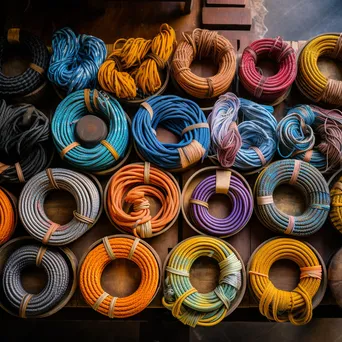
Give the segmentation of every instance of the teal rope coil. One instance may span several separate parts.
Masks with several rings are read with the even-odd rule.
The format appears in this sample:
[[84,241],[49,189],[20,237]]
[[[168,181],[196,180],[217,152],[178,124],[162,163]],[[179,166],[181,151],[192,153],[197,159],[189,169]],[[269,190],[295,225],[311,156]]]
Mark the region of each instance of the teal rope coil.
[[[273,231],[290,235],[299,236],[306,236],[311,235],[319,230],[327,219],[330,207],[330,198],[328,185],[321,173],[314,167],[311,164],[297,160],[289,159],[274,162],[265,169],[259,176],[255,184],[254,193],[256,201],[255,211],[262,224]],[[288,215],[279,210],[274,203],[273,198],[273,193],[277,185],[287,183],[296,187],[305,195],[307,208],[303,214],[298,216],[294,216]]]
[[[91,172],[97,172],[107,170],[118,163],[118,160],[124,156],[128,148],[129,138],[129,125],[124,111],[119,103],[112,97],[105,92],[94,90],[79,90],[69,95],[58,105],[52,121],[52,130],[53,140],[58,151],[63,158],[72,165],[79,169]],[[91,114],[95,115],[102,119],[107,123],[108,129],[108,133],[107,137],[94,147],[90,148],[84,147],[77,142],[75,135],[76,122],[89,113],[89,109],[91,109]],[[90,108],[87,108],[85,100],[88,95]],[[68,146],[73,146],[69,151],[65,153]]]
[[104,62],[107,53],[105,43],[100,39],[93,36],[84,34],[76,35],[71,29],[66,27],[55,32],[52,39],[52,54],[47,75],[50,81],[58,87],[65,91],[69,94],[74,91],[88,88],[95,89],[97,82],[97,75],[100,65]]

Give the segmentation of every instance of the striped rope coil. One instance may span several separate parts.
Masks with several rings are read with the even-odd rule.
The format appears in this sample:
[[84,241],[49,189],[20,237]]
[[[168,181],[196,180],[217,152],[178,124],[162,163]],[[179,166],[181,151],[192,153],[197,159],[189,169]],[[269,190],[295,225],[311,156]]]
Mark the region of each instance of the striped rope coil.
[[298,75],[296,81],[297,85],[300,90],[306,97],[315,102],[324,102],[338,106],[342,106],[342,81],[329,78],[323,75],[318,66],[318,61],[320,57],[326,57],[341,60],[342,58],[342,35],[337,33],[328,33],[326,34],[322,34],[312,39],[305,45],[300,54],[298,60]]
[[[165,270],[164,295],[162,302],[165,307],[171,311],[173,316],[178,319],[184,324],[192,327],[199,326],[214,326],[223,320],[227,315],[238,293],[242,286],[242,271],[244,267],[239,259],[224,241],[216,238],[197,236],[184,241],[177,245],[172,251]],[[208,256],[214,259],[218,262],[220,269],[219,283],[215,289],[207,293],[200,293],[192,286],[189,275],[192,264],[201,256]]]
[[[90,251],[86,256],[80,268],[79,284],[81,292],[85,300],[93,309],[102,314],[111,318],[126,318],[137,314],[144,310],[150,303],[157,292],[160,280],[160,271],[157,259],[153,252],[151,247],[137,238],[135,239],[124,236],[104,237],[101,243]],[[101,284],[101,279],[102,273],[108,264],[115,259],[128,259],[134,262],[139,268],[141,272],[141,282],[137,290],[127,297],[115,297],[104,291]]]
[[[38,240],[45,244],[59,246],[68,244],[74,241],[84,234],[93,226],[101,212],[101,196],[99,190],[90,178],[82,174],[70,170],[58,168],[48,169],[38,174],[26,183],[20,195],[19,202],[19,214],[22,222],[28,233]],[[60,225],[50,220],[44,211],[44,201],[48,192],[52,190],[63,190],[72,194],[76,202],[76,208],[73,219],[65,225]]]
[[278,153],[283,158],[292,158],[302,160],[310,163],[324,173],[332,172],[341,166],[342,156],[342,113],[338,110],[328,110],[314,106],[304,105],[300,105],[289,110],[287,114],[278,124],[277,130],[278,142]]
[[[145,165],[133,164],[127,165],[116,172],[109,182],[107,193],[107,211],[109,216],[113,223],[129,233],[141,238],[150,238],[163,232],[178,215],[180,206],[180,190],[175,180],[168,174],[146,163]],[[151,214],[150,201],[144,196],[149,196],[159,201],[161,207],[153,217]],[[130,208],[134,209],[129,212]]]
[[[289,159],[274,162],[261,172],[255,184],[254,192],[256,201],[255,210],[259,219],[265,226],[273,231],[296,236],[308,236],[313,234],[319,230],[327,219],[330,207],[330,198],[328,185],[320,172],[314,167],[308,163],[297,160]],[[287,183],[296,187],[305,195],[307,208],[303,214],[298,216],[287,215],[278,209],[273,200],[273,193],[277,185]]]
[[[166,96],[156,96],[141,104],[140,108],[135,115],[132,124],[132,132],[135,142],[138,154],[145,160],[165,169],[184,169],[193,165],[206,157],[210,142],[210,136],[209,127],[205,116],[203,112],[195,102],[171,94]],[[177,143],[163,143],[158,140],[156,132],[157,127],[163,127],[182,139]]]
[[28,104],[12,105],[7,105],[5,101],[1,99],[0,106],[0,182],[23,183],[48,166],[51,160],[51,156],[49,151],[50,143],[49,120],[43,113],[33,106]]
[[338,180],[333,186],[330,192],[331,200],[331,205],[330,218],[331,222],[336,229],[341,233],[342,233],[342,178],[341,176]]
[[[278,37],[274,39],[268,38],[257,40],[247,47],[243,52],[239,69],[239,77],[242,84],[246,90],[256,98],[266,103],[272,103],[284,98],[288,93],[290,88],[296,77],[297,72],[296,55],[294,50],[290,45],[283,41],[281,37]],[[275,75],[269,76],[264,76],[256,66],[257,62],[266,57],[267,57],[275,61],[278,66],[278,71]]]
[[[8,301],[21,318],[34,317],[45,313],[57,306],[63,298],[67,290],[70,279],[70,275],[68,265],[66,261],[60,252],[35,245],[27,245],[20,248],[10,255],[5,265],[3,273],[2,282],[4,293]],[[21,275],[23,270],[31,266],[38,266],[43,268],[47,276],[47,283],[41,292],[37,294],[30,294],[24,289],[21,280]]]
[[[322,274],[322,267],[317,257],[311,248],[306,244],[298,240],[287,238],[277,238],[268,241],[258,249],[251,259],[251,265],[249,271],[249,281],[251,289],[258,300],[260,313],[269,320],[280,322],[285,322],[289,321],[295,325],[304,325],[311,321],[313,306],[312,301],[321,284]],[[300,281],[294,290],[288,291],[277,289],[273,284],[269,278],[269,273],[272,266],[275,262],[282,259],[287,259],[296,263],[300,269]]]
[[0,188],[0,245],[1,245],[8,241],[11,237],[15,229],[16,225],[16,209],[12,200],[7,192]]
[[70,28],[66,27],[55,32],[52,38],[52,54],[48,71],[48,78],[53,84],[65,91],[69,94],[75,91],[89,88],[94,89],[97,83],[97,74],[100,66],[104,61],[106,57],[106,46],[102,40],[94,36],[83,34],[76,35]]
[[[75,167],[79,169],[91,172],[105,171],[117,164],[120,159],[124,156],[128,148],[129,140],[129,128],[127,118],[120,104],[112,97],[101,91],[85,89],[77,91],[69,95],[59,104],[54,115],[51,126],[54,143],[61,157]],[[80,119],[89,114],[96,115],[108,124],[108,133],[106,138],[102,140],[95,146],[91,148],[83,146],[78,142],[75,133],[75,128],[77,123]]]
[[0,98],[13,97],[19,97],[27,95],[38,89],[43,84],[44,80],[42,76],[48,68],[49,58],[48,51],[43,41],[38,37],[27,31],[15,28],[8,30],[7,37],[0,37],[0,62],[2,67],[7,51],[16,46],[29,52],[30,58],[29,68],[23,72],[14,76],[5,75],[0,69]]

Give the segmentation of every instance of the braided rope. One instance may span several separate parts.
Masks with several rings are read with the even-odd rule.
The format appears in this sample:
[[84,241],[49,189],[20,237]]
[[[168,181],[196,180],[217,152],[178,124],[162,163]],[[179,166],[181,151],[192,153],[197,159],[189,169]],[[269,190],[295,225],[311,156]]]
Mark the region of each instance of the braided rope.
[[61,226],[53,222],[49,219],[44,211],[44,201],[48,192],[54,189],[48,174],[44,171],[36,175],[24,186],[19,199],[19,212],[21,220],[28,233],[38,240],[46,244],[59,246],[68,244],[76,240],[92,227],[100,213],[101,203],[100,193],[98,189],[91,179],[84,175],[70,170],[58,168],[51,169],[52,176],[59,189],[67,191],[72,194],[76,202],[77,208],[74,214],[74,218],[66,224]]
[[[259,309],[262,315],[273,321],[280,322],[290,321],[293,325],[302,325],[306,324],[311,320],[313,307],[312,300],[320,287],[322,274],[322,268],[317,257],[310,247],[304,243],[290,238],[277,238],[267,242],[258,249],[252,258],[249,273],[249,279],[251,288],[259,302]],[[288,259],[294,262],[299,266],[301,271],[300,280],[296,288],[291,291],[278,290],[272,283],[269,278],[269,272],[273,264],[280,259]]]
[[97,81],[97,74],[100,66],[104,61],[106,57],[106,46],[102,40],[93,36],[84,34],[76,35],[70,28],[66,27],[55,32],[52,39],[52,54],[48,71],[48,77],[51,82],[60,88],[64,90],[69,94],[74,91],[88,88],[92,89],[96,87]]
[[[198,98],[213,98],[218,96],[227,91],[233,79],[236,68],[236,58],[234,48],[226,38],[214,31],[205,30],[197,28],[191,34],[183,33],[184,40],[179,43],[173,56],[172,65],[173,76],[177,83],[189,94]],[[211,58],[214,64],[218,66],[218,73],[208,78],[200,77],[192,73],[190,66],[195,59],[207,58]]]
[[[217,324],[225,318],[241,287],[242,283],[242,273],[243,265],[239,259],[224,241],[210,237],[203,237],[197,236],[184,241],[177,245],[171,252],[167,265],[165,275],[163,305],[172,312],[173,316],[177,318],[184,324],[194,327],[197,325],[202,326],[212,326]],[[214,259],[219,263],[220,271],[219,283],[215,290],[204,294],[198,292],[192,285],[189,278],[190,269],[195,260],[202,256],[208,256]]]
[[[156,96],[143,103],[135,115],[132,124],[132,132],[135,142],[137,151],[143,159],[165,169],[184,169],[192,165],[206,157],[210,142],[209,128],[204,114],[197,104],[190,100],[185,99],[172,95],[165,96]],[[156,130],[158,126],[166,129],[181,138],[180,143],[163,143],[159,141],[156,135]],[[204,125],[198,126],[199,122]]]
[[[36,36],[24,30],[17,29],[17,35],[14,40],[9,38],[12,29],[9,29],[7,37],[0,37],[0,94],[0,98],[9,97],[17,97],[26,95],[31,93],[40,87],[44,81],[42,75],[48,67],[49,57],[47,49],[43,41]],[[19,75],[11,76],[6,75],[1,71],[3,63],[7,50],[11,49],[13,44],[19,45],[29,52],[30,56],[30,61],[29,68]]]
[[[126,318],[137,314],[146,308],[152,300],[158,288],[160,277],[160,272],[158,263],[152,249],[149,245],[143,243],[138,239],[117,236],[104,239],[102,243],[91,250],[86,256],[80,268],[79,284],[81,292],[86,302],[96,311],[111,318]],[[104,291],[101,284],[101,276],[104,269],[112,260],[112,253],[108,254],[108,248],[112,251],[116,258],[130,259],[138,266],[141,272],[141,282],[137,290],[129,296],[120,298],[112,296]]]
[[8,301],[19,314],[20,317],[34,317],[47,312],[58,305],[61,301],[66,292],[69,283],[70,277],[68,265],[61,253],[54,250],[47,249],[44,253],[40,260],[40,265],[44,270],[47,276],[47,283],[41,292],[33,295],[26,292],[21,283],[21,274],[24,269],[29,266],[33,266],[37,264],[37,258],[40,248],[35,245],[28,245],[19,248],[15,252],[11,254],[6,263],[3,273],[2,283],[5,295]]
[[9,196],[5,191],[0,188],[0,245],[1,245],[8,241],[12,235],[15,229],[16,223],[16,209],[13,204]]
[[[330,207],[330,199],[328,186],[322,174],[314,167],[308,163],[297,160],[288,159],[275,162],[266,168],[259,176],[255,184],[254,192],[256,200],[255,210],[259,219],[265,226],[273,231],[296,236],[306,236],[311,235],[320,229],[324,223],[328,215]],[[295,186],[305,194],[307,204],[307,208],[303,214],[299,216],[295,216],[288,215],[280,211],[273,202],[273,193],[278,184],[288,183]]]
[[333,186],[330,192],[331,202],[330,220],[334,227],[341,233],[342,233],[342,177],[340,177],[336,183]]
[[49,120],[44,114],[33,106],[28,104],[16,105],[7,105],[3,99],[0,105],[0,181],[9,182],[24,182],[48,166],[50,162],[50,158],[48,150],[49,132]]
[[[127,150],[129,141],[129,131],[127,119],[121,105],[112,97],[103,92],[97,92],[97,90],[87,90],[77,91],[69,95],[59,104],[54,115],[51,128],[54,142],[57,149],[61,156],[72,165],[80,169],[92,172],[107,170],[118,163],[120,158],[124,156]],[[89,108],[93,114],[101,118],[108,123],[108,131],[107,138],[92,148],[82,146],[76,141],[75,130],[75,125],[81,118],[89,113]],[[86,101],[86,95],[88,96]]]

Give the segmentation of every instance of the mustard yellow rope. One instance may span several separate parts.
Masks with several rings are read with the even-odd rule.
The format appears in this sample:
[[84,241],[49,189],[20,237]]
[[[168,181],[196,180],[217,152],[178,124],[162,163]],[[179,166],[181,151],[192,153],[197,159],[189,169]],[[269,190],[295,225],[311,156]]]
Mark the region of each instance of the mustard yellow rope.
[[[309,322],[312,317],[312,299],[320,287],[322,274],[322,268],[314,252],[305,243],[289,238],[278,238],[267,242],[257,251],[253,257],[249,273],[249,278],[251,289],[259,301],[259,309],[262,315],[266,316],[269,320],[273,320],[277,322],[284,322],[289,321],[295,325],[303,325]],[[287,259],[293,261],[300,267],[301,273],[299,284],[293,291],[286,291],[277,289],[270,280],[268,276],[271,266],[280,259]]]
[[336,105],[342,105],[342,82],[340,81],[329,79],[322,74],[317,63],[320,57],[324,56],[342,59],[342,50],[341,46],[342,42],[338,34],[327,34],[325,35],[321,35],[309,41],[300,54],[298,61],[298,65],[297,84],[301,91],[310,99],[316,102],[322,101]]
[[331,204],[330,219],[334,227],[341,233],[342,233],[342,175],[334,185],[330,192],[331,200]]

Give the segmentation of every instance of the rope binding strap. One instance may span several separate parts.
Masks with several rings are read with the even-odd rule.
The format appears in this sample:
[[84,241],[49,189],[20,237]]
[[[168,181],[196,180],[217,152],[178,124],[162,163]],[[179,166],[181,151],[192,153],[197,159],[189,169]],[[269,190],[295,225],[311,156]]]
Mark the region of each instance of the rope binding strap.
[[[146,308],[152,300],[157,292],[160,280],[160,272],[159,265],[154,252],[150,246],[137,238],[132,238],[124,235],[118,236],[106,237],[98,244],[85,256],[80,268],[79,284],[81,292],[86,302],[96,311],[111,318],[126,318],[137,314]],[[140,284],[137,290],[132,294],[126,297],[115,297],[104,291],[101,284],[101,280],[102,270],[112,261],[117,258],[122,258],[132,260],[140,268],[142,275]]]
[[342,81],[326,77],[320,70],[318,63],[319,58],[325,56],[334,59],[342,60],[342,36],[338,33],[328,33],[317,36],[306,43],[299,56],[298,61],[298,76],[296,80],[297,85],[300,90],[306,97],[315,102],[323,102],[338,106],[342,106]]
[[[259,219],[265,226],[273,231],[296,236],[307,236],[311,235],[320,229],[324,223],[328,215],[330,207],[330,198],[328,186],[322,174],[314,167],[308,163],[297,160],[289,159],[278,161],[273,163],[261,172],[255,184],[254,192],[256,200],[255,210]],[[298,188],[305,196],[308,207],[302,215],[296,216],[291,216],[280,211],[274,203],[273,193],[277,185],[287,183]]]
[[0,61],[2,66],[8,50],[12,49],[16,46],[23,47],[27,50],[30,56],[30,62],[27,69],[21,73],[15,76],[9,76],[0,71],[0,98],[12,98],[16,97],[18,98],[32,93],[40,87],[45,81],[43,76],[48,67],[49,57],[47,49],[43,41],[38,37],[25,30],[21,30],[18,28],[10,28],[7,33],[7,37],[1,36],[0,39]]
[[[261,39],[255,41],[244,50],[239,68],[239,77],[242,84],[246,90],[256,98],[265,103],[272,103],[282,101],[288,94],[292,84],[296,78],[297,72],[296,55],[294,50],[290,45],[283,41],[281,37],[278,37],[274,39],[270,38]],[[275,61],[278,65],[278,71],[275,75],[266,77],[260,72],[256,66],[257,62],[266,57],[267,57]]]
[[[176,170],[185,169],[206,157],[210,142],[209,127],[204,114],[197,104],[192,101],[173,95],[156,96],[141,104],[140,108],[135,115],[132,124],[132,133],[135,141],[135,145],[137,152],[142,159],[150,162],[162,168]],[[176,143],[164,143],[158,140],[156,132],[158,127],[164,128],[180,138],[180,142]]]
[[[306,244],[298,240],[287,238],[277,238],[266,241],[266,243],[260,246],[252,256],[250,261],[249,278],[250,287],[259,302],[259,312],[269,320],[280,322],[285,322],[289,321],[296,326],[307,324],[312,319],[313,304],[312,300],[320,288],[322,276],[322,267],[317,257],[312,249]],[[296,263],[300,269],[300,281],[294,290],[290,291],[279,290],[273,284],[269,278],[269,271],[273,264],[280,259],[288,259]]]
[[[144,165],[138,164],[133,164],[127,165],[114,174],[108,184],[106,195],[106,207],[109,218],[115,225],[127,232],[141,238],[150,238],[163,232],[170,227],[177,217],[180,209],[180,190],[174,178],[171,175],[149,165],[151,164],[146,161]],[[152,197],[160,202],[161,207],[153,217],[151,214],[151,204],[147,197]]]
[[[6,262],[3,273],[2,286],[6,297],[11,306],[17,310],[19,317],[24,318],[31,318],[44,314],[53,309],[61,303],[67,291],[71,277],[68,265],[63,254],[56,250],[48,249],[47,247],[34,245],[24,245],[12,253]],[[30,294],[25,291],[21,283],[21,273],[26,267],[35,266],[43,268],[47,276],[47,284],[41,292],[37,294]]]
[[[244,267],[239,258],[225,242],[219,239],[208,237],[197,236],[181,242],[172,250],[167,261],[165,272],[163,305],[172,312],[173,316],[178,319],[184,324],[192,327],[199,326],[214,326],[223,320],[238,304],[236,304],[242,296],[245,289],[244,272]],[[219,283],[213,291],[203,294],[198,292],[191,284],[189,277],[191,267],[195,260],[202,256],[208,256],[214,259],[218,262],[220,269]]]
[[0,182],[24,183],[37,173],[47,167],[51,160],[49,149],[50,145],[49,120],[44,114],[32,105],[27,104],[13,105],[7,105],[4,99],[0,103]]
[[[236,68],[236,58],[234,49],[230,42],[224,37],[216,32],[197,28],[191,33],[182,32],[184,40],[179,43],[174,54],[172,62],[172,67],[173,77],[181,88],[189,94],[197,98],[213,98],[218,96],[227,91],[233,79]],[[195,75],[191,70],[190,66],[195,59],[201,59],[203,58],[211,58],[213,62],[218,68],[218,73],[214,76],[206,78]]]
[[[19,200],[19,212],[21,220],[25,228],[35,239],[40,240],[44,244],[59,246],[68,244],[76,240],[92,227],[101,213],[102,207],[101,203],[102,199],[98,187],[87,176],[70,170],[58,168],[54,168],[41,172],[27,182],[22,191]],[[73,195],[77,205],[77,209],[73,212],[74,217],[71,221],[64,225],[60,225],[50,220],[44,211],[44,200],[47,192],[53,190],[64,190],[69,192]]]
[[[54,143],[61,157],[77,168],[92,172],[102,172],[108,170],[115,165],[125,154],[128,148],[129,140],[129,127],[126,115],[121,106],[113,97],[102,91],[83,89],[75,92],[67,96],[58,106],[54,115],[51,126]],[[80,139],[77,138],[76,129],[81,120],[86,118],[90,114],[91,114],[103,120],[108,128],[108,132],[105,138],[101,139],[92,146],[85,146]]]

